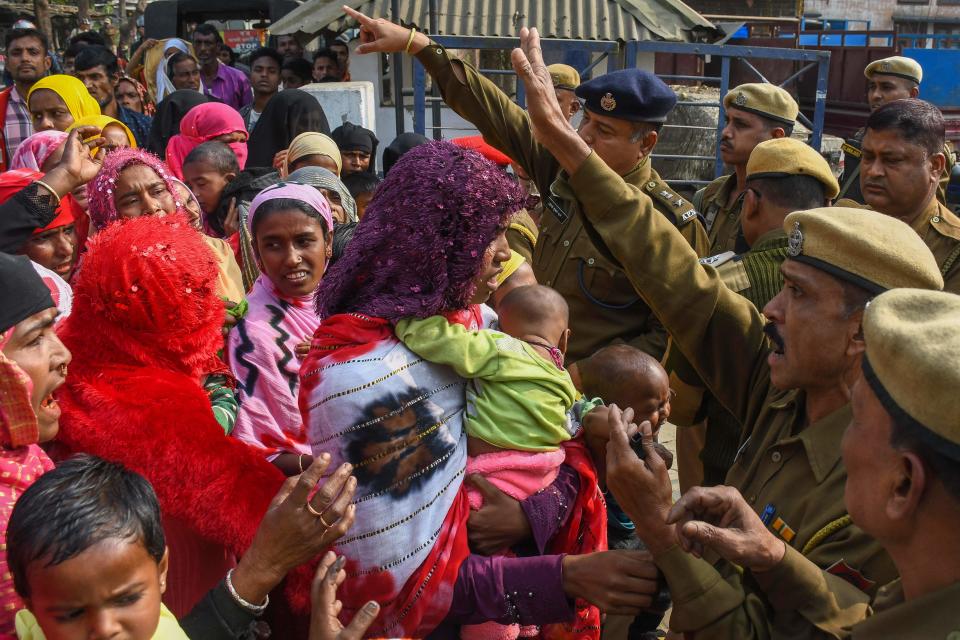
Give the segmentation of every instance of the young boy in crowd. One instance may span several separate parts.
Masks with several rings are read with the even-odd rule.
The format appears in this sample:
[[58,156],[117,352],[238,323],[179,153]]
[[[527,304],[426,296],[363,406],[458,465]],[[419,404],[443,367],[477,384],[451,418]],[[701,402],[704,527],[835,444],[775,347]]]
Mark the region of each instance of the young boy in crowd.
[[167,579],[168,556],[157,499],[151,486],[141,475],[125,470],[122,466],[89,456],[77,456],[42,476],[21,496],[10,518],[7,537],[8,560],[17,593],[27,605],[15,618],[19,639],[106,637],[110,632],[135,640],[188,640],[173,614],[161,602]]
[[[240,171],[236,155],[226,144],[216,141],[201,143],[188,154],[183,163],[184,181],[193,193],[208,221],[212,218],[219,208],[223,193],[229,183],[235,180]],[[218,228],[212,229],[223,236],[222,221],[218,221]]]
[[355,173],[345,174],[341,179],[355,201],[357,206],[357,214],[359,219],[362,219],[366,208],[380,183],[381,179],[374,174],[367,172],[359,172]]

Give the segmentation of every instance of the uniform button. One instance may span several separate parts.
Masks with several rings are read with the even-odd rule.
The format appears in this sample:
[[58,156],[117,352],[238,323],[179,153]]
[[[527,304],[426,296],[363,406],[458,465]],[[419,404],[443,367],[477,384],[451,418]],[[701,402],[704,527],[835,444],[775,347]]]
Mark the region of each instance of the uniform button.
[[436,51],[436,52],[439,56],[443,52],[441,48],[437,48]]
[[782,458],[782,454],[778,451],[774,451],[771,456],[772,462],[776,463],[780,462]]
[[552,280],[548,280],[545,285],[549,287],[552,286]]
[[[935,216],[932,218],[932,222],[936,223],[941,221],[939,216]],[[958,634],[958,639],[960,639],[960,634]]]
[[593,265],[595,263],[595,259],[591,258],[590,257],[587,261],[587,262],[589,265]]
[[749,502],[752,504],[756,503],[757,499],[757,497],[758,496],[754,495],[749,498]]
[[566,247],[567,247],[570,245],[570,241],[568,240],[564,240],[563,242],[563,246]]
[[737,214],[733,212],[732,212],[728,214],[728,218],[731,220],[736,220],[737,216]]

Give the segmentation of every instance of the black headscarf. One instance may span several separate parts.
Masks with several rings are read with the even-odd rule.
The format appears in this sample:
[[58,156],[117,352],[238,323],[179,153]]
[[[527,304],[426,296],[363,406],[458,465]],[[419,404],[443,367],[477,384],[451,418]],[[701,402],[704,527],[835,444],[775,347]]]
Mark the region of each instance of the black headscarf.
[[405,132],[396,137],[384,151],[383,156],[383,163],[384,177],[388,174],[393,165],[408,151],[422,144],[429,142],[429,139],[420,134],[411,132]]
[[55,306],[49,289],[26,257],[0,253],[0,334],[29,317],[44,310]]
[[199,92],[187,89],[175,91],[163,99],[157,106],[148,138],[147,149],[160,157],[165,158],[166,145],[171,137],[180,133],[180,123],[182,119],[193,107],[211,101],[208,97]]
[[325,115],[318,101],[311,95],[298,89],[286,89],[271,97],[256,124],[247,143],[249,154],[246,167],[271,167],[276,153],[289,147],[290,142],[298,135],[307,131],[329,134],[329,126]]
[[379,142],[374,132],[349,122],[347,122],[334,130],[330,136],[341,151],[361,151],[370,154],[371,158],[370,163],[366,171],[375,174],[376,155]]

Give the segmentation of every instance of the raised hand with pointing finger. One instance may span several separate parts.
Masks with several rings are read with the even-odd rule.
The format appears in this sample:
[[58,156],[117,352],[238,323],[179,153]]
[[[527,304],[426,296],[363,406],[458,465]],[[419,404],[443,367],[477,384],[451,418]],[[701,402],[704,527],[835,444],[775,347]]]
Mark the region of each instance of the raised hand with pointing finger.
[[356,53],[360,54],[373,53],[392,53],[405,52],[411,54],[416,54],[429,44],[429,37],[413,28],[404,27],[384,19],[375,19],[368,16],[347,6],[343,6],[344,12],[359,22],[361,45],[356,48]]

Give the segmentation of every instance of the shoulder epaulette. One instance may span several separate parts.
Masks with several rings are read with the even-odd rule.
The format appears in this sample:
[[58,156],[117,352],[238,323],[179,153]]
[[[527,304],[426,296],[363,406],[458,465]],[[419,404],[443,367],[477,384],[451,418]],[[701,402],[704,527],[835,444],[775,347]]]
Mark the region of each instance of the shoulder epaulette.
[[707,266],[711,266],[715,268],[737,258],[737,254],[733,251],[727,251],[716,255],[702,258],[699,261],[701,265]]
[[672,220],[677,227],[682,227],[701,216],[692,203],[679,195],[661,180],[650,180],[643,187],[657,206],[658,210],[672,218]]

